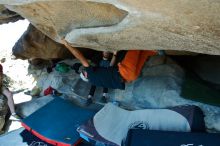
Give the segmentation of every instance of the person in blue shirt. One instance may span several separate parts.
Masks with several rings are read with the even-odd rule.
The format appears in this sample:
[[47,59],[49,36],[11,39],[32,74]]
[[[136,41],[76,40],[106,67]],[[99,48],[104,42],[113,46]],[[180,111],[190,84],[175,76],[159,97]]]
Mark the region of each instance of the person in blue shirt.
[[[113,67],[115,64],[116,60],[116,56],[117,52],[114,52],[112,56],[112,58],[110,61],[111,53],[108,51],[103,51],[102,56],[102,60],[99,62],[98,66],[101,67],[107,68],[109,67]],[[89,94],[87,98],[87,105],[91,104],[92,102],[92,98],[94,95],[96,89],[96,85],[91,84],[93,85],[91,86]],[[104,87],[103,86],[103,91],[102,100],[105,104],[107,102],[107,98],[108,88]]]
[[[81,71],[80,75],[81,79],[94,85],[105,88],[118,89],[124,90],[125,88],[125,83],[129,83],[137,79],[139,76],[143,67],[145,62],[152,56],[159,55],[158,51],[150,50],[135,50],[137,49],[127,51],[123,60],[118,63],[117,66],[104,67],[96,66],[95,67],[90,65],[88,61],[84,56],[77,48],[73,47],[63,38],[62,37],[61,42],[81,63],[84,68],[85,69]],[[113,53],[116,57],[117,53],[117,52]]]

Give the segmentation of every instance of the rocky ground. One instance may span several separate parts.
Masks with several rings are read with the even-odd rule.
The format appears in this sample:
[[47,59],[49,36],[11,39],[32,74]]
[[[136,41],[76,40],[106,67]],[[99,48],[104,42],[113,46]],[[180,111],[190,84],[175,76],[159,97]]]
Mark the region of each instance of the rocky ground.
[[31,83],[30,81],[31,77],[28,74],[27,69],[28,65],[28,61],[26,60],[14,59],[14,57],[12,54],[12,48],[17,40],[23,33],[26,29],[28,25],[28,22],[26,21],[17,21],[19,22],[6,24],[0,26],[0,38],[2,43],[0,48],[1,52],[0,56],[1,62],[2,66],[3,65],[4,70],[3,70],[5,75],[6,74],[11,80],[10,89],[12,89],[14,91],[20,89],[18,90],[24,89],[30,87]]

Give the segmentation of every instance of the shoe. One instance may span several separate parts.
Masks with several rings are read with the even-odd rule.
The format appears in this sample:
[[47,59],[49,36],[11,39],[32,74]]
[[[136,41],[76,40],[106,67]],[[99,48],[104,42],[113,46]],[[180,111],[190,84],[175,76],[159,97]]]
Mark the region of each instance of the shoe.
[[165,56],[166,54],[164,50],[158,50],[158,55],[161,56]]
[[21,117],[20,117],[16,114],[14,114],[10,116],[9,119],[9,120],[14,121],[21,121]]
[[101,100],[103,103],[107,103],[107,97],[106,96],[102,96]]
[[24,92],[24,94],[29,95],[31,95],[31,91],[28,91]]
[[88,98],[87,97],[86,106],[90,106],[88,105],[92,104],[93,100],[92,102],[92,98]]
[[52,91],[52,95],[55,96],[61,96],[62,94],[63,93],[59,93],[57,90],[53,89]]

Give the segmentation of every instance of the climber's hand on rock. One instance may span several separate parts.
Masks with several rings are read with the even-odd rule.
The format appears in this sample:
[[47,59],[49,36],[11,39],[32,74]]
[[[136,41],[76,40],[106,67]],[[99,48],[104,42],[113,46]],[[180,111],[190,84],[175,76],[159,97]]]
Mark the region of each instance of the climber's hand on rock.
[[68,46],[68,42],[66,41],[64,37],[61,39],[61,43],[66,46]]

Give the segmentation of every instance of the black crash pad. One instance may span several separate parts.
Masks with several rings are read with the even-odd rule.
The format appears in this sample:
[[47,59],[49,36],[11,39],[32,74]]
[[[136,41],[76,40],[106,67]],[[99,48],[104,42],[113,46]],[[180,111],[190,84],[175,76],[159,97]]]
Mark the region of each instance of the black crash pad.
[[144,130],[140,129],[133,129],[129,131],[128,134],[125,144],[127,145],[125,146],[219,146],[220,142],[220,133],[201,133],[181,132],[161,131]]

